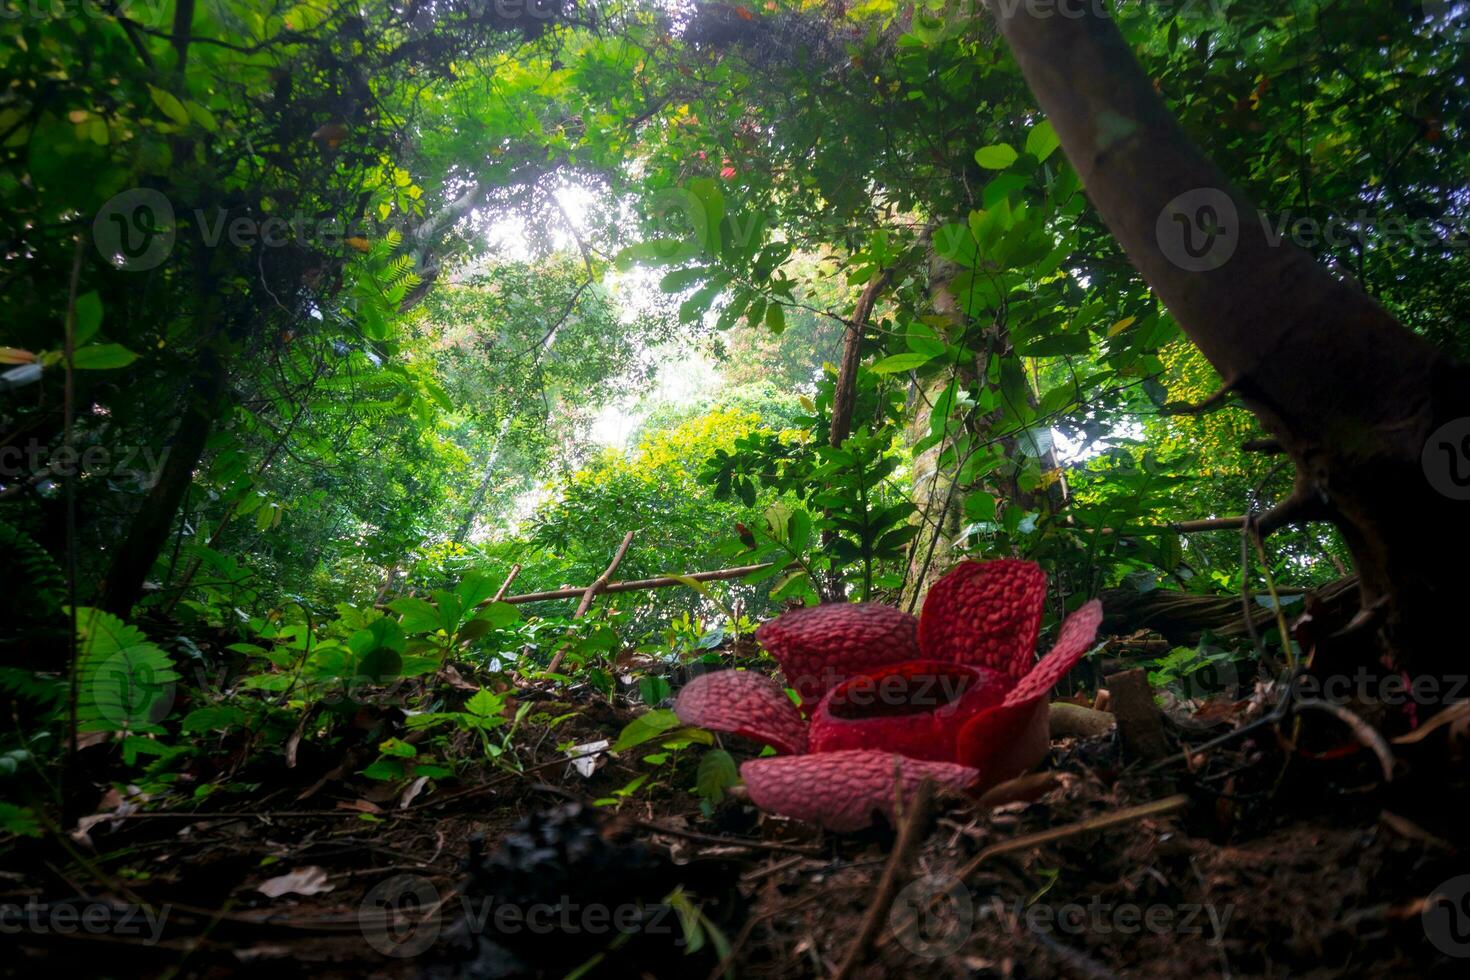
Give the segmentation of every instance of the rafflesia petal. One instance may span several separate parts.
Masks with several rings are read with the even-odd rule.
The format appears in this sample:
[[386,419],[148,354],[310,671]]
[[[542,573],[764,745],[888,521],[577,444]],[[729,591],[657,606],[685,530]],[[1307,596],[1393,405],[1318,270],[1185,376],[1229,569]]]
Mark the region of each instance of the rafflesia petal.
[[932,586],[922,608],[918,633],[920,646],[926,658],[986,667],[1001,672],[1018,681],[1030,668],[1039,632],[1046,590],[1046,576],[1037,565],[1017,559],[962,562]]
[[797,754],[805,752],[807,747],[807,726],[795,706],[780,685],[764,675],[748,671],[725,670],[700,675],[681,690],[674,707],[676,715],[685,724],[734,734],[762,741],[783,752]]
[[1049,707],[1044,697],[1015,704],[1004,704],[979,714],[968,721],[961,729],[957,741],[956,761],[974,768],[979,774],[973,788],[978,792],[1022,774],[1042,761],[1050,749]]
[[813,714],[810,732],[811,752],[822,753],[850,749],[885,749],[916,759],[955,762],[957,738],[965,723],[983,711],[1000,706],[1012,684],[1008,678],[991,670],[944,662],[919,660],[892,665],[844,681],[825,695]]
[[1093,644],[1103,616],[1101,601],[1094,599],[1085,604],[1065,619],[1059,631],[1057,640],[1051,651],[1025,674],[1005,698],[1009,705],[1044,697],[1077,663]]
[[1051,689],[1081,658],[1091,646],[1102,618],[1101,604],[1095,599],[1080,608],[1064,621],[1055,646],[1004,698],[1002,706],[982,712],[965,723],[958,736],[956,760],[981,772],[975,788],[979,791],[1021,774],[1041,761],[1049,749],[1049,712],[1047,696]]
[[919,659],[918,619],[893,607],[879,604],[830,603],[788,612],[758,628],[756,637],[781,665],[787,680],[802,698],[804,710],[811,711],[823,694],[846,678],[894,663]]
[[911,800],[923,778],[932,779],[937,787],[961,790],[971,787],[979,773],[972,769],[951,763],[918,760],[882,750],[849,750],[809,755],[755,759],[742,764],[741,774],[752,800],[761,809],[817,824],[836,832],[850,832],[870,827],[875,810],[894,822],[895,791],[905,800]]

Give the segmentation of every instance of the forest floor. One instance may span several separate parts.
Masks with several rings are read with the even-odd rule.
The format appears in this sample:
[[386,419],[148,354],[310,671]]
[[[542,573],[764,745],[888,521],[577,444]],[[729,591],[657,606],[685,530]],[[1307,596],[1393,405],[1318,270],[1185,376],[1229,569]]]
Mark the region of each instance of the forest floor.
[[[17,851],[0,879],[7,916],[31,908],[29,927],[6,928],[10,974],[221,976],[472,976],[828,977],[860,946],[852,976],[1104,977],[1461,976],[1470,944],[1466,870],[1465,786],[1444,777],[1443,748],[1458,723],[1403,749],[1390,785],[1373,754],[1349,742],[1313,756],[1288,751],[1276,727],[1261,724],[1224,744],[1147,765],[1117,733],[1055,740],[1049,769],[1007,787],[1013,801],[983,808],[971,800],[945,799],[916,819],[913,849],[893,856],[901,834],[887,827],[842,837],[767,816],[733,798],[705,817],[691,793],[693,759],[615,808],[590,806],[649,769],[635,752],[599,755],[591,775],[580,774],[556,745],[613,740],[635,714],[584,688],[555,691],[529,686],[517,693],[569,718],[552,733],[522,732],[522,774],[488,766],[412,800],[363,778],[354,748],[335,760],[304,750],[293,769],[240,769],[233,804],[216,812],[169,812],[112,793],[64,847],[54,839]],[[1171,747],[1198,745],[1245,724],[1262,706],[1243,702],[1171,711],[1162,718]],[[65,910],[98,916],[99,898],[114,904],[110,928],[66,928]],[[1464,906],[1439,915],[1437,893]]]

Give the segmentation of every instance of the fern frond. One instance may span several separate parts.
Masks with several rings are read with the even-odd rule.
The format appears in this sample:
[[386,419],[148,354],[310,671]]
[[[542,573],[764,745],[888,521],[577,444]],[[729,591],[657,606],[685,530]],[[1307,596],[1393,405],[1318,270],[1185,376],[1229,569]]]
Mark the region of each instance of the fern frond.
[[76,715],[78,732],[157,732],[162,730],[157,724],[172,706],[176,684],[180,678],[167,654],[149,640],[142,631],[99,609],[79,606],[77,614],[79,648]]
[[65,579],[57,561],[29,535],[10,524],[0,521],[0,560],[16,572],[20,587],[6,591],[0,606],[7,621],[46,619],[58,612],[65,596]]

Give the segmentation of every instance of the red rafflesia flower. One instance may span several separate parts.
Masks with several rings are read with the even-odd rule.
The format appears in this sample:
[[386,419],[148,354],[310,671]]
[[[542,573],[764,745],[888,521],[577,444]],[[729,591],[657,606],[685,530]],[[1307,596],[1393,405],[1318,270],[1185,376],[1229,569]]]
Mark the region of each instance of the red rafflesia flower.
[[1103,614],[1095,599],[1067,618],[1049,655],[1033,662],[1045,595],[1045,574],[1033,563],[1008,559],[962,564],[933,585],[918,618],[891,607],[874,604],[829,604],[793,611],[761,626],[756,637],[775,658],[811,716],[807,721],[775,680],[747,671],[722,671],[699,676],[681,691],[674,709],[684,723],[758,739],[787,755],[746,761],[740,770],[753,802],[761,808],[845,832],[870,826],[875,809],[892,820],[896,790],[907,797],[925,777],[941,786],[978,792],[1015,776],[1041,761],[1049,749],[1047,694],[1091,646]]

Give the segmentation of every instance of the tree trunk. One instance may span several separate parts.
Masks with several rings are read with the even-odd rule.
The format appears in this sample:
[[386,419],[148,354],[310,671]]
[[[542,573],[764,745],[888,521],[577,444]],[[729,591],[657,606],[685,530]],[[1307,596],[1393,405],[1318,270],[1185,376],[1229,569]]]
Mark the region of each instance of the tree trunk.
[[998,3],[997,21],[1042,109],[1046,112],[1096,208],[1133,263],[1211,363],[1284,448],[1298,468],[1293,498],[1262,518],[1263,533],[1290,521],[1327,518],[1342,530],[1360,575],[1361,624],[1377,627],[1383,651],[1409,671],[1442,677],[1461,661],[1458,601],[1466,591],[1470,504],[1448,496],[1425,451],[1431,436],[1447,449],[1450,479],[1460,446],[1436,429],[1470,414],[1468,374],[1399,324],[1369,297],[1334,278],[1307,253],[1285,240],[1272,242],[1261,215],[1190,142],[1163,104],[1111,20],[1094,8]]
[[501,450],[510,427],[512,416],[508,414],[502,421],[497,437],[482,471],[482,478],[467,507],[464,515],[452,540],[456,544],[461,544],[467,539],[484,504],[497,471]]
[[201,355],[201,371],[189,395],[177,428],[167,448],[167,455],[156,481],[147,493],[132,521],[125,541],[113,559],[103,584],[101,602],[102,608],[125,619],[141,596],[147,575],[164,547],[186,490],[190,485],[219,411],[219,402],[225,386],[225,374],[222,362],[207,348]]
[[[956,485],[954,472],[946,472],[941,463],[943,452],[954,440],[945,438],[916,455],[912,463],[912,499],[917,509],[921,530],[915,541],[905,582],[904,607],[911,610],[920,607],[929,587],[951,564],[954,544],[962,527],[964,496]],[[950,324],[946,342],[956,342],[965,332],[967,320],[950,287],[959,267],[935,255],[931,244],[928,262],[930,303],[935,313],[946,318]],[[930,435],[930,413],[923,407],[935,405],[953,380],[965,386],[975,378],[971,364],[957,365],[954,372],[920,382],[908,422],[907,443],[915,446]]]

